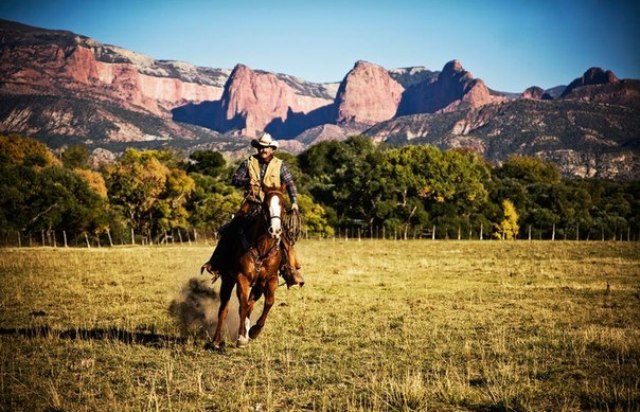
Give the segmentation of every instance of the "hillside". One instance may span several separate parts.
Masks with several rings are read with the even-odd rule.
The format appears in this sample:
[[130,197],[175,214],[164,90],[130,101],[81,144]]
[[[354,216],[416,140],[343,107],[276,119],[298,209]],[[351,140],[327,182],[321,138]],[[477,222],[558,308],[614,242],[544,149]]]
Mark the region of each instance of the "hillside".
[[395,145],[412,144],[430,144],[442,148],[466,148],[478,151],[491,161],[498,162],[514,154],[540,157],[556,163],[565,175],[588,177],[635,179],[640,178],[640,110],[627,107],[592,103],[575,100],[518,100],[504,104],[491,105],[445,113],[403,116],[378,124],[363,133],[376,141]]

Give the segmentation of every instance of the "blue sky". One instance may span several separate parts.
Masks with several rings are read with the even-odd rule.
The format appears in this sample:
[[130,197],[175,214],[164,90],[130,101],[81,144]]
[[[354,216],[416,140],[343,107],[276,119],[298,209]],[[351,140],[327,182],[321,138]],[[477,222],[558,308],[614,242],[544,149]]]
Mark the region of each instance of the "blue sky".
[[613,70],[620,78],[640,78],[640,53],[636,44],[640,36],[640,1],[560,0],[463,1],[359,0],[294,1],[242,0],[219,1],[53,0],[1,0],[0,17],[50,29],[65,29],[160,59],[183,60],[200,66],[231,68],[239,62],[255,69],[291,74],[313,82],[340,81],[358,60],[366,60],[389,69],[401,67],[424,66],[432,70],[440,70],[448,60],[459,59],[464,67],[496,90],[518,92],[534,84],[546,88],[568,83],[592,66]]

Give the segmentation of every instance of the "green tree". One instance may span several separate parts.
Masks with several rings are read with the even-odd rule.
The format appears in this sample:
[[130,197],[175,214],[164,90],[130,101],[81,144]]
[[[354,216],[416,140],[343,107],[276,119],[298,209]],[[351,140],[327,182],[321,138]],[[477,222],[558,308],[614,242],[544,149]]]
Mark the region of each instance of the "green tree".
[[70,169],[89,169],[89,162],[90,154],[88,149],[83,145],[73,145],[68,147],[62,152],[61,156],[64,166]]
[[2,230],[23,231],[55,230],[78,231],[92,231],[104,224],[106,218],[105,211],[105,200],[92,190],[84,180],[70,170],[62,168],[60,163],[46,146],[32,139],[15,136],[0,138],[0,216],[0,223]]
[[226,167],[226,161],[221,153],[209,150],[196,150],[189,156],[189,160],[187,161],[185,169],[189,174],[196,173],[213,177],[217,177],[223,173]]
[[185,205],[189,196],[195,190],[195,182],[178,166],[178,162],[171,152],[154,150],[142,151],[128,149],[116,163],[107,167],[105,171],[108,193],[113,205],[124,214],[129,224],[137,232],[156,239],[166,231],[175,228],[187,226],[187,218],[188,214]]
[[320,236],[334,236],[334,231],[332,227],[328,225],[327,214],[322,206],[314,202],[311,196],[303,194],[300,194],[298,199],[300,210],[304,220],[306,229],[309,233]]
[[242,194],[236,189],[217,178],[197,173],[193,173],[188,176],[195,182],[195,188],[189,197],[186,207],[190,213],[189,220],[190,224],[199,230],[204,231],[210,234],[215,234],[224,224],[229,222],[233,214],[236,213],[242,201]]

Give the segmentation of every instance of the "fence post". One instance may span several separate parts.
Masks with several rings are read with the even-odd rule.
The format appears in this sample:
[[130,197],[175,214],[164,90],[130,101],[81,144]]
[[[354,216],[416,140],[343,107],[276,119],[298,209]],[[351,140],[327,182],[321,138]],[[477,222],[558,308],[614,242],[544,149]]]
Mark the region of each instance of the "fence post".
[[112,238],[110,234],[110,229],[107,229],[107,234],[110,246],[111,247],[113,247],[113,243]]
[[63,231],[63,235],[64,247],[67,248],[68,246],[66,231],[64,229]]
[[132,245],[135,245],[135,236],[134,229],[132,226],[131,231],[131,241]]
[[483,240],[483,225],[481,222],[480,231],[480,240]]
[[532,239],[532,229],[530,224],[528,227],[528,240],[531,241]]
[[88,236],[86,232],[84,232],[84,235],[87,246],[87,248],[91,248],[90,242],[89,241]]
[[41,230],[41,234],[42,244],[43,248],[45,245],[45,235],[44,230]]
[[552,241],[556,240],[555,239],[556,230],[555,223],[554,223],[552,227]]
[[433,225],[432,232],[432,240],[435,240],[436,232],[436,225]]
[[20,249],[21,245],[21,238],[20,231],[17,232],[18,236],[18,246]]
[[458,236],[457,240],[461,240],[461,229],[459,225],[458,227]]
[[193,244],[191,242],[191,240],[190,235],[188,229],[186,232],[187,238],[189,245]]

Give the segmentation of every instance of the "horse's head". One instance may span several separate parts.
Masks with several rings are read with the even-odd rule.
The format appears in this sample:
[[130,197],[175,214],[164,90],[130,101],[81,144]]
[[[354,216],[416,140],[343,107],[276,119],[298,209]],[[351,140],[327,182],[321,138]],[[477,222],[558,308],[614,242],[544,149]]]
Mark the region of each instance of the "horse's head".
[[281,237],[283,228],[282,223],[282,217],[284,214],[284,210],[285,204],[283,191],[276,189],[270,189],[265,191],[264,204],[264,209],[267,213],[267,217],[269,221],[268,232],[271,236],[273,238],[279,239]]

